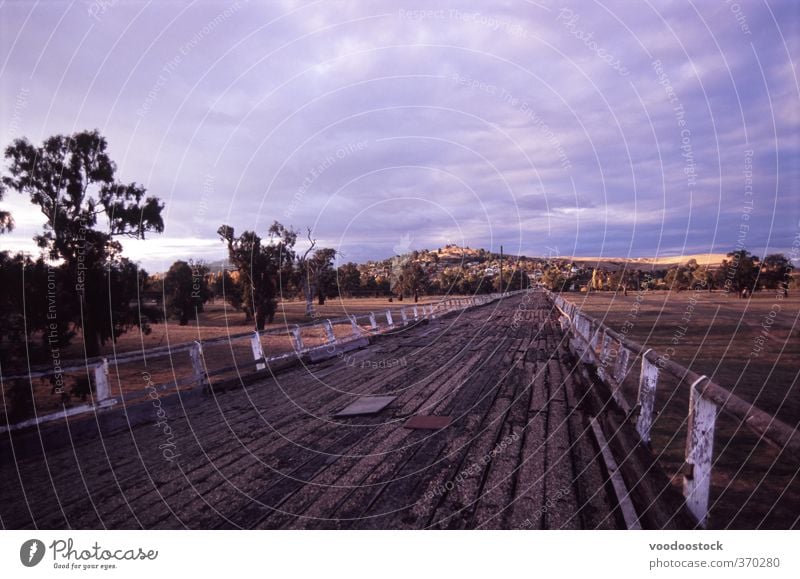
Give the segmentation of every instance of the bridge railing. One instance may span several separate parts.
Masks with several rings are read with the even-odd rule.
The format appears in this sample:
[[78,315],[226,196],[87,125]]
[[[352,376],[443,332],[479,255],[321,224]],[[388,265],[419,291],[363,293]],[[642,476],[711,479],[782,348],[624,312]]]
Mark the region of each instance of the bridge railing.
[[[701,375],[612,329],[582,311],[576,304],[565,299],[559,294],[544,290],[560,312],[562,329],[576,338],[581,356],[596,367],[598,376],[608,385],[617,404],[630,415],[637,413],[635,425],[642,442],[649,446],[654,418],[656,394],[660,385],[667,376],[690,383],[688,415],[683,473],[683,493],[689,510],[702,526],[706,526],[708,516],[713,452],[717,417],[719,413],[724,412],[755,433],[760,439],[772,444],[794,458],[800,460],[800,432],[710,380],[707,376]],[[631,370],[633,362],[638,356],[641,361],[636,401],[633,406],[627,401],[621,386]]]
[[[315,360],[331,357],[344,349],[365,345],[370,337],[394,331],[427,320],[435,319],[452,312],[484,305],[511,294],[507,292],[463,297],[454,297],[427,304],[414,303],[406,306],[331,319],[320,319],[301,324],[288,324],[280,328],[231,334],[222,337],[128,352],[109,356],[62,362],[56,367],[34,369],[24,374],[5,376],[0,366],[0,387],[4,395],[5,425],[0,425],[0,432],[23,428],[109,407],[117,404],[158,397],[162,392],[206,388],[214,377],[235,374],[241,377],[266,370],[268,365],[308,354],[316,356]],[[55,384],[63,386],[69,380],[82,380],[88,383],[88,403],[68,405],[54,397]],[[25,389],[32,416],[15,421],[9,387],[16,382]],[[43,399],[49,400],[45,406],[36,404]],[[140,384],[141,388],[130,388],[129,384]]]

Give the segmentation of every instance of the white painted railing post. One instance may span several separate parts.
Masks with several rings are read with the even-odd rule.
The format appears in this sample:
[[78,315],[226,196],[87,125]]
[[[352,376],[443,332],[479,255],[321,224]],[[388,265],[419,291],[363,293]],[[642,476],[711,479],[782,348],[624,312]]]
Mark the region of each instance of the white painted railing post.
[[415,305],[413,307],[413,317],[415,321],[417,321],[419,317],[418,312],[418,307],[419,306]]
[[600,351],[599,362],[597,370],[600,378],[604,380],[611,374],[606,368],[609,362],[611,356],[612,344],[612,340],[609,334],[603,329],[600,341]]
[[[255,360],[264,360],[265,356],[263,350],[259,332],[258,331],[254,331],[251,337],[251,347],[254,359]],[[263,361],[256,364],[256,368],[258,371],[266,369],[266,365]]]
[[569,317],[565,315],[560,315],[558,319],[562,332],[567,333],[570,331],[571,321]]
[[598,344],[600,336],[600,329],[599,327],[595,329],[593,324],[589,320],[590,347],[593,354],[596,354],[598,348]]
[[95,402],[100,402],[109,398],[108,367],[108,362],[106,358],[103,358],[101,363],[97,364],[94,369],[95,385]]
[[709,379],[705,376],[701,376],[690,386],[690,395],[687,440],[685,461],[687,470],[684,474],[683,492],[686,499],[687,507],[697,519],[701,526],[707,527],[714,439],[717,406],[713,402],[705,399],[697,389],[701,382]]
[[630,352],[621,342],[619,346],[617,358],[613,375],[616,381],[621,384],[627,375],[628,371],[630,356]]
[[648,360],[647,355],[653,349],[649,349],[642,354],[637,403],[639,407],[639,415],[637,420],[636,429],[644,443],[649,444],[651,439],[650,432],[652,426],[657,386],[659,375],[659,370],[658,366]]
[[386,310],[386,316],[387,324],[389,328],[394,328],[394,325],[392,315],[390,310]]
[[336,338],[333,329],[331,321],[327,318],[323,323],[324,330],[326,335],[327,343],[332,344],[336,342]]
[[189,351],[193,370],[193,380],[196,385],[204,388],[206,384],[206,377],[203,358],[202,346],[199,341],[195,341]]
[[292,330],[292,337],[294,345],[296,351],[299,352],[303,351],[304,347],[301,332],[301,328],[296,324]]
[[374,330],[377,330],[377,323],[374,312],[370,312],[369,316],[371,328]]
[[408,323],[408,317],[407,312],[405,307],[403,307],[402,309],[401,307],[401,311],[402,323],[405,327]]
[[352,329],[353,334],[355,338],[360,338],[362,334],[361,329],[357,322],[357,319],[355,315],[351,315],[350,318]]

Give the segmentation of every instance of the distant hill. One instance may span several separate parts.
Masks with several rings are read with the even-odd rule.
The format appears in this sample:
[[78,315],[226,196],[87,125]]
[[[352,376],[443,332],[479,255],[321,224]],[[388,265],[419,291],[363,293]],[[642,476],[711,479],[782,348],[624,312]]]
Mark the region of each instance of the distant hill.
[[727,255],[723,253],[710,254],[705,253],[653,258],[649,257],[629,258],[599,257],[565,256],[557,258],[567,260],[580,265],[611,269],[627,266],[627,267],[642,268],[658,267],[667,268],[678,265],[683,265],[693,259],[701,266],[707,266],[713,268],[720,266],[723,260],[727,259]]

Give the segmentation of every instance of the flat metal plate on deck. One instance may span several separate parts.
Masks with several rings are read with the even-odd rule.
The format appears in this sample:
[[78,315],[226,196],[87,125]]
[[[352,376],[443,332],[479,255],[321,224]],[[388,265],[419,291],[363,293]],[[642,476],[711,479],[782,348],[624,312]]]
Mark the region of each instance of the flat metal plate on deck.
[[395,396],[371,396],[358,399],[334,415],[334,418],[374,414],[382,410],[397,398]]
[[417,415],[410,418],[403,426],[404,428],[411,429],[438,430],[448,427],[452,421],[452,416],[421,415]]

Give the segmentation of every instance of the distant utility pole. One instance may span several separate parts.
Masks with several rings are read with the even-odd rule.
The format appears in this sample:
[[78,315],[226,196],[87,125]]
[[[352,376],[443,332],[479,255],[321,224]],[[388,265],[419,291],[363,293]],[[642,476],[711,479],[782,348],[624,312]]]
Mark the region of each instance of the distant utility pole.
[[500,249],[500,281],[499,285],[500,293],[504,292],[503,291],[503,247],[501,244]]

